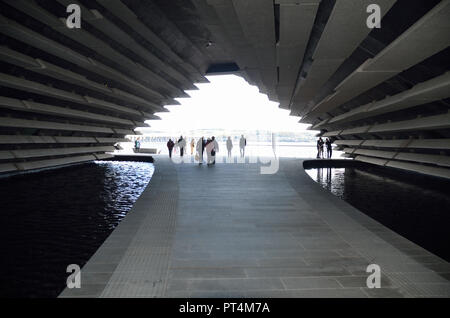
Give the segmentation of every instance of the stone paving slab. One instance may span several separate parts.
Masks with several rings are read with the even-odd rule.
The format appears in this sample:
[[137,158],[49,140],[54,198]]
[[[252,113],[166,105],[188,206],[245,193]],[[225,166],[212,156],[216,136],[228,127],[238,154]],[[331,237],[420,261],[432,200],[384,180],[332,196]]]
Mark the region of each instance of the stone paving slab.
[[[218,164],[209,167],[192,163],[174,164],[163,156],[155,156],[155,172],[149,185],[130,212],[82,270],[82,289],[65,290],[60,297],[450,297],[450,264],[390,230],[320,187],[304,171],[300,159],[281,159],[279,172],[271,175],[260,175],[260,165],[253,163]],[[380,265],[382,272],[381,289],[370,289],[366,287],[367,266],[374,263]]]

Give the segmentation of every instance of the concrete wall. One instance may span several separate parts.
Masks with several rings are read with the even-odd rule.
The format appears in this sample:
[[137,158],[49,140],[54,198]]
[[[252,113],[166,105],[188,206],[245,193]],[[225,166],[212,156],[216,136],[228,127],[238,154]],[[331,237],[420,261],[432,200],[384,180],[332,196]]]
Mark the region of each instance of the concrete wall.
[[[179,34],[179,30],[168,30],[164,36],[158,34],[144,21],[138,18],[132,8],[122,1],[93,1],[89,8],[76,1],[62,0],[47,2],[1,0],[0,33],[2,40],[0,47],[0,62],[2,66],[0,77],[0,173],[37,169],[111,157],[106,153],[114,150],[113,144],[124,140],[124,135],[133,134],[136,127],[146,126],[145,119],[158,119],[154,112],[166,111],[163,106],[169,104],[179,104],[173,98],[189,96],[183,90],[196,89],[194,82],[206,82],[202,72],[184,56],[185,47],[174,47],[170,41],[175,40],[177,36],[169,37],[170,32]],[[80,4],[82,11],[82,29],[70,29],[65,26],[66,6],[73,3]],[[169,18],[161,16],[168,23]]]

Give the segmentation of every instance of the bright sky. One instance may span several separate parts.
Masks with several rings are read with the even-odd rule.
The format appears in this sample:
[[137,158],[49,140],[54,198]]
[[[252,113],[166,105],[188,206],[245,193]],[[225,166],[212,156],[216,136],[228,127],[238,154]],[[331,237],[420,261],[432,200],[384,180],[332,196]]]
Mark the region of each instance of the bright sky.
[[298,123],[300,118],[289,115],[289,110],[279,109],[278,103],[269,101],[268,97],[264,94],[259,93],[258,88],[250,85],[241,77],[234,75],[223,75],[219,76],[206,76],[211,83],[196,84],[199,90],[186,91],[192,98],[176,98],[181,105],[164,106],[171,112],[155,113],[162,119],[146,121],[152,127],[140,131],[147,133],[154,129],[174,132],[201,129],[253,130],[262,129],[274,131],[283,131],[300,132],[304,131],[308,125]]

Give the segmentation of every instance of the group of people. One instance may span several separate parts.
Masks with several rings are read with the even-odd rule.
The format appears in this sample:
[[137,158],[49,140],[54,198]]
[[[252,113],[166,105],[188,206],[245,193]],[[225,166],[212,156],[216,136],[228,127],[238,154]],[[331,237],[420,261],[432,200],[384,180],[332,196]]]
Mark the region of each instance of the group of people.
[[180,149],[180,156],[182,157],[184,154],[185,149],[186,145],[186,141],[184,140],[183,136],[179,136],[181,137],[175,142],[170,138],[168,142],[167,143],[167,147],[169,152],[169,156],[170,158],[172,157],[172,153],[175,147],[179,147]]
[[[219,152],[219,145],[217,141],[214,136],[206,139],[202,136],[196,143],[193,137],[190,143],[191,153],[192,156],[194,153],[194,147],[196,151],[196,159],[200,165],[203,164],[203,157],[206,149],[207,160],[207,164],[211,165],[215,164],[215,157],[217,152]],[[177,146],[180,150],[180,156],[183,157],[187,145],[185,139],[181,136],[175,143],[171,138],[167,143],[167,147],[169,152],[169,156],[171,159],[173,149]],[[247,144],[246,138],[242,134],[239,141],[240,153],[241,157],[245,157],[245,148]],[[232,147],[233,149],[233,143],[230,136],[227,138],[226,145],[228,153],[228,157],[231,157]]]
[[[244,135],[241,135],[241,137],[239,141],[240,153],[241,158],[245,157],[245,148],[247,144],[246,137],[245,139]],[[226,144],[228,153],[228,157],[231,157],[231,152],[233,147],[233,143],[232,142],[231,137],[228,137]]]
[[330,139],[328,137],[324,142],[323,140],[320,136],[317,142],[317,150],[318,150],[317,154],[317,158],[324,158],[324,144],[325,146],[327,151],[326,156],[328,159],[332,157],[332,143]]
[[199,162],[200,165],[203,164],[203,155],[205,150],[206,150],[207,158],[207,163],[208,165],[215,164],[215,158],[216,154],[219,150],[219,146],[217,141],[214,136],[205,140],[203,136],[197,141],[196,149],[197,151],[196,158]]

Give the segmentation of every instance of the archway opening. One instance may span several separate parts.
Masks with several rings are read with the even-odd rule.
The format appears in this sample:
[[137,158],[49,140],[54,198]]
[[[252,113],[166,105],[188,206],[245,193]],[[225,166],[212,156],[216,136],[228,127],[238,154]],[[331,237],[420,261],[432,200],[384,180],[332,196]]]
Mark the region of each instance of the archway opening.
[[[257,87],[249,84],[243,78],[236,75],[213,75],[208,77],[209,83],[196,84],[198,90],[185,91],[190,95],[190,98],[180,98],[176,99],[181,105],[166,105],[165,107],[169,112],[155,113],[162,119],[146,121],[151,126],[136,129],[142,135],[128,136],[130,142],[122,146],[125,151],[132,151],[136,139],[140,141],[141,149],[150,149],[164,155],[168,153],[166,145],[169,138],[176,141],[182,136],[190,144],[193,138],[196,142],[200,137],[208,138],[214,135],[225,155],[226,141],[229,136],[233,143],[233,152],[239,153],[239,139],[243,134],[247,141],[247,154],[258,156],[272,155],[274,151],[278,157],[296,157],[311,158],[317,155],[316,140],[317,131],[307,130],[309,124],[299,124],[299,117],[289,115],[290,111],[279,108],[277,103],[269,100],[267,95],[260,93]],[[189,156],[192,152],[188,145],[187,150]]]

